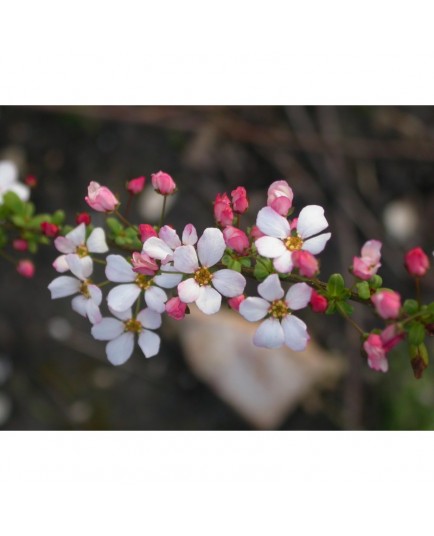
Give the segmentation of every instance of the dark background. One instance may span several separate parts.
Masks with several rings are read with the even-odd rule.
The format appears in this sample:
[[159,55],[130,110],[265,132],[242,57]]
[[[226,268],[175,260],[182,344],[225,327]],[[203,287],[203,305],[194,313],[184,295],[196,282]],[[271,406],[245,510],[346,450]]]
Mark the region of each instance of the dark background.
[[[324,205],[333,236],[321,258],[324,277],[336,270],[344,273],[366,239],[375,238],[384,241],[382,275],[387,285],[410,297],[414,291],[401,262],[405,249],[420,245],[431,255],[433,240],[434,202],[434,107],[123,107],[0,107],[0,158],[13,157],[21,165],[22,177],[31,173],[39,179],[39,187],[31,194],[39,212],[64,208],[71,224],[77,211],[87,210],[84,197],[88,183],[93,179],[119,192],[128,179],[162,170],[171,173],[181,190],[168,220],[178,228],[191,221],[200,229],[213,224],[211,205],[216,194],[244,185],[253,199],[265,201],[269,183],[285,177],[295,192],[297,210],[306,204]],[[106,362],[103,345],[91,339],[86,320],[71,312],[68,300],[50,301],[47,285],[56,275],[50,265],[57,252],[46,247],[37,256],[37,276],[32,280],[21,279],[8,264],[1,262],[0,294],[0,422],[3,429],[243,430],[252,428],[190,372],[176,337],[164,339],[157,359],[141,360],[137,351],[126,365],[116,369]],[[316,319],[309,328],[324,348],[338,349],[348,360],[348,370],[334,391],[324,394],[323,403],[314,414],[298,407],[283,423],[280,429],[434,429],[434,375],[429,367],[423,380],[415,381],[404,348],[393,352],[390,373],[385,375],[370,371],[360,353],[358,336],[338,318]],[[392,208],[401,216],[408,211],[415,221],[409,233],[397,233],[397,223],[385,225],[385,218]],[[433,270],[423,283],[426,299],[434,299]],[[369,328],[371,320],[358,310],[356,319]]]

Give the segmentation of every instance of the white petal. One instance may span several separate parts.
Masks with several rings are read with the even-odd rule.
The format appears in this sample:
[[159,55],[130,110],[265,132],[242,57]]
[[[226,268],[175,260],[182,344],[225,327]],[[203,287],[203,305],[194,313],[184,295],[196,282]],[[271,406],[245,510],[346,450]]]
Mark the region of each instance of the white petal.
[[93,253],[104,253],[108,251],[108,247],[106,242],[105,233],[102,228],[95,228],[92,232],[87,240],[86,244],[89,251]]
[[174,266],[177,271],[184,273],[190,274],[195,272],[199,268],[198,260],[195,248],[192,246],[189,245],[185,246],[181,246],[176,249],[173,256],[174,260]]
[[301,351],[305,349],[309,338],[307,331],[307,327],[305,323],[301,320],[295,316],[289,315],[282,320],[282,326],[284,333],[285,344],[290,348],[295,351]]
[[88,256],[81,258],[76,254],[67,254],[66,257],[66,262],[69,268],[74,275],[83,281],[91,275],[93,271],[93,263],[92,258]]
[[78,295],[72,299],[71,305],[73,310],[82,316],[85,317],[87,316],[86,305],[86,304],[88,300],[82,295]]
[[134,346],[134,337],[133,333],[129,332],[123,334],[111,341],[106,345],[106,351],[109,362],[116,366],[124,364],[131,356],[133,352]]
[[95,285],[90,284],[92,285],[88,285],[88,290],[91,297],[91,300],[98,306],[101,304],[102,300],[102,292],[100,288]]
[[153,286],[146,290],[144,294],[146,303],[149,308],[159,313],[163,313],[165,310],[165,303],[168,299],[166,294],[163,290],[158,287]]
[[89,320],[92,324],[95,324],[101,322],[102,318],[102,316],[99,308],[93,300],[87,298],[86,303],[86,315]]
[[143,246],[142,253],[145,253],[154,259],[163,260],[167,257],[173,255],[173,251],[164,241],[159,238],[155,237],[151,237],[147,240],[146,240]]
[[286,295],[285,300],[291,310],[298,310],[303,308],[307,306],[310,300],[312,292],[312,288],[305,283],[296,283],[289,289]]
[[62,255],[58,257],[57,257],[53,263],[52,264],[52,265],[55,269],[57,272],[62,273],[69,271],[69,267],[66,261],[66,255]]
[[156,285],[163,288],[170,289],[176,287],[182,280],[183,275],[174,274],[172,275],[163,273],[163,274],[154,277],[153,281],[154,281]]
[[276,212],[270,207],[264,207],[259,211],[256,222],[257,227],[266,235],[276,238],[280,238],[282,239],[288,237],[290,234],[290,227],[289,223],[286,218],[283,217]]
[[141,292],[141,288],[134,284],[123,284],[115,287],[110,291],[107,297],[107,301],[108,305],[112,310],[117,311],[124,311],[131,307],[137,299]]
[[198,242],[197,246],[198,256],[201,264],[206,267],[211,267],[220,261],[223,256],[226,246],[222,232],[216,228],[206,228]]
[[267,277],[262,283],[258,285],[258,292],[262,298],[266,299],[270,302],[281,299],[285,295],[281,285],[279,278],[277,274],[272,274]]
[[281,273],[287,273],[291,272],[293,268],[292,254],[293,253],[287,250],[283,253],[284,254],[273,260],[273,265],[276,270]]
[[18,183],[13,183],[9,188],[8,186],[8,190],[13,192],[23,201],[28,201],[28,200],[30,196],[30,190],[26,185],[16,182]]
[[161,318],[161,314],[148,308],[141,310],[137,316],[137,320],[147,329],[158,329],[161,325],[162,321]]
[[140,334],[138,339],[138,343],[144,354],[146,358],[150,358],[158,354],[160,346],[160,337],[156,333],[147,330],[143,330]]
[[109,280],[113,282],[121,282],[119,283],[131,282],[135,280],[137,275],[133,270],[132,266],[127,262],[125,258],[119,255],[110,255],[106,258],[107,264],[105,270],[106,275]]
[[78,293],[80,288],[81,282],[77,279],[73,277],[67,276],[61,276],[54,279],[48,286],[49,291],[50,289],[52,299],[60,298],[72,295]]
[[159,234],[159,238],[162,240],[173,250],[182,245],[179,237],[175,229],[167,225],[160,228]]
[[213,273],[212,284],[223,296],[228,297],[235,297],[241,295],[244,291],[246,285],[246,281],[243,275],[233,270],[227,269],[223,269]]
[[61,236],[55,237],[54,244],[56,248],[56,249],[62,253],[66,254],[70,253],[74,253],[76,249],[76,247],[72,241],[69,238]]
[[18,180],[18,168],[14,162],[10,160],[4,160],[0,162],[0,186],[6,190],[10,185]]
[[254,335],[253,342],[256,346],[268,348],[277,348],[281,347],[284,342],[284,335],[282,327],[279,321],[273,318],[270,318],[261,323]]
[[205,314],[210,315],[215,313],[220,310],[221,302],[221,295],[215,290],[210,286],[204,286],[200,287],[200,291],[199,296],[196,301],[197,307]]
[[195,245],[198,239],[198,237],[196,229],[192,224],[187,224],[184,229],[182,236],[182,243],[185,245]]
[[303,245],[302,249],[307,251],[314,255],[318,254],[323,251],[327,242],[331,238],[331,233],[324,233],[313,238],[306,240]]
[[242,316],[247,320],[251,322],[257,321],[263,319],[267,314],[270,304],[269,302],[261,298],[257,297],[249,297],[243,301],[240,305],[239,311]]
[[114,318],[108,317],[104,317],[99,323],[94,325],[91,329],[91,333],[94,338],[98,340],[111,340],[121,335],[124,331],[124,323]]
[[189,278],[179,284],[177,288],[179,297],[182,302],[187,303],[191,303],[196,301],[199,296],[200,292],[200,287],[193,278]]
[[81,223],[75,228],[66,235],[65,236],[66,238],[70,240],[70,242],[76,246],[79,246],[85,244],[85,241],[86,227],[84,223]]
[[109,308],[110,312],[117,318],[120,320],[125,321],[126,321],[132,318],[132,309],[130,308],[123,311],[116,311]]
[[315,205],[310,205],[303,208],[300,212],[297,224],[297,231],[303,239],[305,239],[322,231],[329,226],[324,214],[324,210],[321,206]]
[[288,251],[280,239],[267,236],[257,239],[255,242],[256,247],[260,255],[269,258],[273,258],[278,257],[282,255]]

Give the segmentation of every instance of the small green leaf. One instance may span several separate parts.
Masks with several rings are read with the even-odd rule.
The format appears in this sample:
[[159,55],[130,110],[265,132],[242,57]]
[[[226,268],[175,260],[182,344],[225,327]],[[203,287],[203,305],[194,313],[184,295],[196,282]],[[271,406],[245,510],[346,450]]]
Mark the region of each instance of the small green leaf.
[[4,194],[3,199],[3,203],[5,207],[15,214],[22,213],[24,208],[24,202],[19,198],[17,194],[11,191],[9,191]]
[[378,275],[374,275],[369,281],[369,284],[370,288],[375,289],[377,289],[381,287],[383,283],[382,277]]
[[350,316],[353,314],[354,310],[353,306],[348,303],[349,302],[343,301],[339,301],[337,304],[337,308],[338,308],[342,311],[348,316]]
[[64,211],[60,210],[57,210],[51,217],[51,223],[58,225],[60,225],[64,222],[65,218],[65,214]]
[[329,302],[329,304],[325,312],[325,314],[330,315],[335,313],[336,311],[336,303],[334,302]]
[[116,235],[122,232],[123,228],[122,224],[115,218],[110,217],[106,219],[107,227],[111,230],[114,235]]
[[227,267],[231,264],[232,260],[232,257],[230,255],[226,254],[222,257],[221,263],[222,262],[223,265]]
[[343,278],[341,274],[335,274],[331,275],[328,281],[327,286],[327,292],[330,297],[342,297],[345,293],[345,283]]
[[251,262],[250,258],[246,257],[240,259],[240,262],[243,267],[250,268],[251,266]]
[[425,329],[423,325],[419,323],[412,323],[408,331],[408,340],[410,345],[414,345],[417,346],[423,343],[423,342],[425,338]]
[[271,274],[273,270],[273,266],[271,261],[272,260],[263,258],[259,258],[256,263],[254,270],[254,276],[257,280],[261,281],[265,279],[267,276]]
[[231,265],[230,268],[235,271],[240,272],[241,272],[241,263],[237,260],[233,260]]
[[412,315],[418,312],[419,308],[419,305],[417,301],[413,299],[406,299],[404,302],[403,306],[404,310],[407,314]]
[[370,289],[369,285],[367,281],[363,281],[356,284],[356,287],[358,292],[358,296],[362,299],[366,300],[370,299],[371,296]]

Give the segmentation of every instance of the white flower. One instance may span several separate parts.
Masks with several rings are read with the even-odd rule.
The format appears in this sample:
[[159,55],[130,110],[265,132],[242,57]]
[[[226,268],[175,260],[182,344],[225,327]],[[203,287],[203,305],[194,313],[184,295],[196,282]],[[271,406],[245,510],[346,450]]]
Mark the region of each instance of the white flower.
[[93,267],[91,257],[80,259],[75,254],[69,254],[65,256],[65,261],[68,267],[76,277],[66,276],[61,276],[54,279],[48,286],[51,293],[51,299],[57,299],[79,293],[80,295],[73,298],[72,303],[73,310],[87,318],[94,324],[100,322],[102,317],[99,309],[102,299],[102,292],[98,287],[90,282],[89,277],[92,273]]
[[4,203],[3,202],[3,198],[4,194],[10,191],[14,192],[22,201],[27,201],[30,196],[30,191],[28,187],[18,181],[18,169],[16,165],[11,161],[4,160],[0,162],[0,204]]
[[194,246],[198,240],[196,228],[191,224],[187,224],[183,231],[182,242],[174,229],[167,225],[162,227],[159,232],[159,237],[152,237],[146,240],[143,245],[142,253],[145,253],[154,259],[160,260],[165,265],[173,261],[174,250],[182,245],[189,245]]
[[66,272],[69,268],[66,259],[66,254],[74,254],[81,262],[85,259],[91,259],[88,253],[104,253],[108,251],[108,247],[106,242],[104,229],[98,227],[94,229],[86,241],[86,227],[83,222],[64,236],[59,236],[54,240],[54,244],[57,250],[64,254],[56,258],[52,266],[59,272]]
[[249,297],[240,304],[239,312],[246,320],[253,322],[269,317],[261,323],[254,336],[253,342],[257,346],[268,348],[277,348],[285,344],[294,351],[304,350],[309,339],[306,324],[301,320],[292,314],[292,310],[298,310],[306,307],[310,300],[312,289],[305,283],[294,284],[288,291],[285,297],[278,275],[273,273],[265,279],[258,287],[258,291],[261,297]]
[[305,250],[315,255],[323,251],[326,243],[331,238],[331,233],[326,233],[314,236],[326,228],[328,223],[324,216],[324,209],[316,205],[309,205],[302,209],[297,220],[296,229],[292,231],[288,220],[277,213],[270,207],[263,208],[258,213],[256,225],[266,236],[257,239],[255,244],[260,255],[274,259],[273,263],[276,270],[282,273],[290,273],[293,267],[292,252],[300,249]]
[[117,318],[108,317],[104,317],[101,322],[93,326],[91,332],[93,337],[98,340],[109,341],[106,347],[106,352],[108,360],[114,365],[120,365],[126,362],[130,357],[134,348],[134,334],[138,334],[138,343],[146,358],[149,358],[158,354],[160,343],[160,339],[159,335],[150,330],[158,329],[161,325],[161,315],[151,309],[147,308],[140,311],[137,317],[133,317],[131,309],[120,313],[112,311]]
[[[151,309],[159,313],[163,313],[165,309],[165,304],[168,298],[165,292],[159,287],[168,288],[174,288],[182,279],[182,275],[168,273],[155,276],[148,276],[134,272],[130,263],[123,257],[119,255],[111,255],[107,256],[107,263],[105,271],[107,277],[111,282],[124,283],[111,289],[107,297],[108,306],[114,311],[119,312],[129,309],[143,291],[146,304]],[[169,271],[174,269],[171,267],[161,269]]]
[[181,282],[178,286],[179,298],[185,303],[195,302],[199,309],[206,314],[213,314],[219,311],[221,304],[221,295],[229,298],[238,296],[243,293],[246,283],[245,278],[239,273],[233,270],[224,269],[213,272],[209,270],[222,259],[226,246],[222,232],[216,228],[207,228],[197,243],[197,254],[193,245],[187,245],[176,248],[174,252],[174,267],[177,271],[187,274],[192,274],[192,277]]

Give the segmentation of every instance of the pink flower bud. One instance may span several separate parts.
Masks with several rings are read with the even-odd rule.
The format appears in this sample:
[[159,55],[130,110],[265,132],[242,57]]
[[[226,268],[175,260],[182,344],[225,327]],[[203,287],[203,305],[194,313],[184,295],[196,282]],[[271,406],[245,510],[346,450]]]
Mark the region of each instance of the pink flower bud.
[[388,361],[386,355],[380,335],[376,334],[370,334],[365,342],[364,341],[363,347],[366,352],[368,356],[368,364],[371,369],[378,371],[387,372],[388,368]]
[[393,319],[399,317],[399,311],[401,307],[401,299],[400,295],[396,292],[391,290],[382,290],[377,292],[371,296],[371,300],[375,307],[378,314],[384,319]]
[[364,280],[369,280],[376,274],[380,266],[381,252],[382,242],[375,240],[371,240],[366,242],[361,251],[361,257],[354,257],[352,270],[354,275],[358,278]]
[[173,297],[166,302],[165,307],[167,314],[172,318],[176,320],[182,320],[185,316],[186,311],[187,307],[187,304],[182,302],[178,297]]
[[243,295],[239,295],[239,296],[231,298],[228,299],[228,304],[230,307],[232,309],[237,312],[239,312],[239,308],[241,303],[245,300],[245,296]]
[[36,187],[38,182],[36,178],[36,177],[29,175],[24,179],[24,183],[29,187],[31,188],[35,188]]
[[28,248],[28,244],[27,240],[21,239],[14,239],[12,243],[12,247],[17,251],[26,251]]
[[232,210],[230,201],[226,193],[222,194],[217,194],[214,204],[214,216],[216,221],[220,226],[225,227],[229,225],[232,225],[234,216]]
[[416,247],[407,252],[405,256],[405,266],[408,272],[411,276],[420,277],[424,276],[429,268],[430,265],[428,257],[420,247]]
[[380,335],[383,345],[384,351],[388,352],[391,350],[405,338],[405,332],[399,332],[395,324],[391,324],[382,331]]
[[254,240],[256,240],[261,237],[266,236],[256,225],[253,225],[250,231],[250,237]]
[[88,196],[85,197],[85,200],[92,209],[99,212],[111,212],[115,210],[119,203],[118,199],[115,196],[107,187],[103,186],[93,180],[88,187]]
[[328,306],[328,300],[323,296],[313,289],[312,288],[312,292],[310,300],[310,305],[313,311],[317,313],[324,313],[326,310]]
[[91,222],[91,217],[89,213],[85,212],[80,212],[82,213],[77,213],[75,220],[78,226],[79,225],[83,222],[86,226],[90,224]]
[[17,267],[17,272],[22,276],[26,278],[32,278],[34,275],[35,271],[35,267],[32,261],[27,259],[24,259],[19,261]]
[[269,206],[278,213],[283,216],[287,216],[289,211],[292,206],[293,196],[293,191],[285,180],[280,180],[272,183],[269,188],[268,191],[267,205]]
[[231,192],[232,201],[233,207],[233,211],[239,214],[243,214],[248,208],[249,204],[247,196],[246,188],[240,186]]
[[160,170],[159,172],[151,175],[152,184],[155,190],[162,195],[170,195],[174,193],[176,189],[176,184],[170,175]]
[[299,269],[300,275],[311,278],[319,271],[318,261],[310,252],[303,250],[297,250],[292,253],[292,259],[295,267]]
[[126,188],[131,195],[136,195],[140,193],[144,189],[145,181],[145,177],[143,176],[128,181]]
[[195,245],[198,239],[197,231],[194,225],[190,224],[187,224],[184,229],[183,232],[182,237],[182,241],[183,245]]
[[241,230],[232,226],[228,226],[223,230],[223,234],[226,245],[238,253],[243,254],[249,247],[249,240],[246,234]]
[[133,271],[140,274],[152,276],[158,271],[158,266],[154,259],[150,258],[147,254],[135,252],[132,256],[132,261]]
[[41,230],[44,235],[51,238],[56,237],[59,233],[59,228],[57,225],[47,222],[42,222],[40,225]]
[[149,224],[140,224],[139,227],[140,238],[142,242],[145,242],[148,238],[153,237],[157,237],[158,235],[154,227]]

